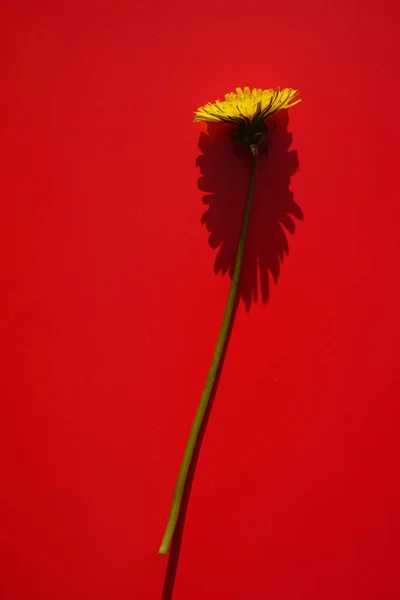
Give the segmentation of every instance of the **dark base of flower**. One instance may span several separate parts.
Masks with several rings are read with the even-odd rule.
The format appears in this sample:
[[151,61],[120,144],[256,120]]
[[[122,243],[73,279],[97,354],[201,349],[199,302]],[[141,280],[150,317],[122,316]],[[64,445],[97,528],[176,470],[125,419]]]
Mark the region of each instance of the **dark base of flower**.
[[237,124],[232,134],[233,139],[251,149],[253,147],[259,147],[266,141],[267,129],[265,119],[255,119],[251,121],[243,121]]

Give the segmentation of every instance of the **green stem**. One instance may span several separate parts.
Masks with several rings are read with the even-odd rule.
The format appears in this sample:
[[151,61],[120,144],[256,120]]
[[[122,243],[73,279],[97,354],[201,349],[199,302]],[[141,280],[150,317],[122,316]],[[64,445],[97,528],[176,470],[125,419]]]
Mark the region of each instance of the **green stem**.
[[234,270],[221,326],[211,365],[190,433],[179,472],[167,526],[158,553],[165,556],[169,549],[179,515],[182,499],[188,472],[200,430],[213,388],[233,316],[244,253],[249,220],[255,185],[258,151],[257,146],[251,146],[252,159],[250,180],[245,208],[243,217]]

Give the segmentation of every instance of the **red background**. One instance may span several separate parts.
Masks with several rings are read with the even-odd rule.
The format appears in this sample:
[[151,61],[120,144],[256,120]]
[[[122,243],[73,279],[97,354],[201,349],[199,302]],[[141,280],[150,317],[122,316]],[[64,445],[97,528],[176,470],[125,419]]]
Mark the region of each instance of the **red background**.
[[[157,555],[183,450],[211,358],[230,279],[221,273],[230,264],[248,173],[247,161],[233,153],[222,138],[208,138],[202,126],[192,123],[194,109],[240,85],[298,87],[304,102],[292,109],[287,133],[282,128],[272,135],[270,159],[261,161],[242,288],[247,307],[241,301],[195,474],[176,575],[174,599],[387,600],[400,598],[399,553],[399,286],[398,117],[398,3],[347,0],[265,3],[103,1],[9,2],[1,5],[2,108],[1,295],[2,376],[1,463],[1,600],[116,600],[161,598],[168,559]],[[263,294],[253,297],[258,258]],[[290,252],[280,267],[286,238]],[[284,236],[279,221],[289,229]]]

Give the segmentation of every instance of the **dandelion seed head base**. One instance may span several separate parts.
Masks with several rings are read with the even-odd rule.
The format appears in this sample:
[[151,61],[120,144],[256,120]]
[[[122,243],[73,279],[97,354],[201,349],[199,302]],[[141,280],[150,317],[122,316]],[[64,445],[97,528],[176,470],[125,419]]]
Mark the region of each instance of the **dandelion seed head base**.
[[249,148],[253,146],[259,147],[265,142],[267,134],[267,126],[265,120],[266,119],[259,118],[249,121],[243,121],[235,124],[232,134],[232,139]]

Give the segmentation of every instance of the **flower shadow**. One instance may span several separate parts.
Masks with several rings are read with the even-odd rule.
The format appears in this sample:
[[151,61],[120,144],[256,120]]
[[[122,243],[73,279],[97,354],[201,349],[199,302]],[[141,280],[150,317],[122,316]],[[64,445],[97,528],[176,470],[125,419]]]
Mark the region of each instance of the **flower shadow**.
[[[294,199],[290,186],[291,178],[299,168],[298,152],[290,149],[293,135],[288,131],[289,116],[286,110],[269,119],[268,156],[261,152],[258,169],[256,186],[240,284],[240,296],[247,310],[260,299],[264,304],[268,301],[272,281],[277,284],[281,271],[281,266],[289,252],[288,234],[294,235],[297,220],[303,220],[303,212]],[[232,276],[248,183],[250,161],[248,150],[234,145],[227,131],[227,125],[208,123],[207,132],[200,133],[199,146],[201,153],[196,162],[200,170],[198,182],[199,189],[205,193],[203,199],[206,209],[201,220],[209,233],[209,246],[217,251],[214,266],[215,273]]]

